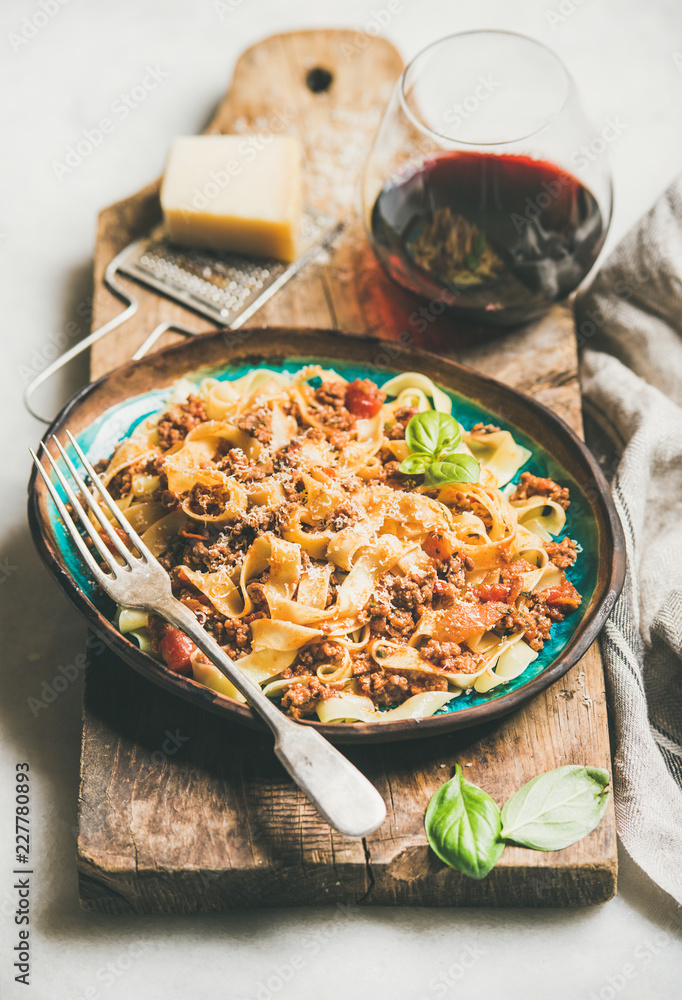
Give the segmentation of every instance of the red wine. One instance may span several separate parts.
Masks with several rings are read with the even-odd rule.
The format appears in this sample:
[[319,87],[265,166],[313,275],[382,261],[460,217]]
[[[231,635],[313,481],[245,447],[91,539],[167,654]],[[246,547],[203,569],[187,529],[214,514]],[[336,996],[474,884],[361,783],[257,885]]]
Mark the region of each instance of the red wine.
[[427,156],[418,168],[383,187],[374,205],[371,220],[372,237],[379,260],[393,279],[421,295],[442,300],[462,317],[473,323],[512,325],[537,316],[577,286],[595,262],[605,238],[605,224],[595,197],[578,179],[553,164],[521,156],[454,152]]

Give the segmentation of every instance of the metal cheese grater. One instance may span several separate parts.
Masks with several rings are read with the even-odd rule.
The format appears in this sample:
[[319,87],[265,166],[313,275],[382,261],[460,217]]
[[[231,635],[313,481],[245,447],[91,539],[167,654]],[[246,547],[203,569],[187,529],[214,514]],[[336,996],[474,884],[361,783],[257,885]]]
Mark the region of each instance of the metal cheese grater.
[[[122,274],[176,301],[220,326],[237,330],[277,291],[336,237],[343,225],[329,216],[308,211],[303,214],[301,225],[301,255],[290,265],[273,259],[250,258],[242,255],[181,247],[168,243],[161,225],[147,237],[129,244],[107,266],[103,282],[115,295],[127,303],[127,308],[115,318],[94,331],[48,366],[26,388],[23,401],[32,415],[47,423],[32,407],[32,399],[37,389],[74,358],[128,319],[138,310],[138,300],[116,278]],[[142,358],[165,331],[172,330],[190,337],[200,332],[175,322],[165,322],[156,327],[133,356],[132,361]]]

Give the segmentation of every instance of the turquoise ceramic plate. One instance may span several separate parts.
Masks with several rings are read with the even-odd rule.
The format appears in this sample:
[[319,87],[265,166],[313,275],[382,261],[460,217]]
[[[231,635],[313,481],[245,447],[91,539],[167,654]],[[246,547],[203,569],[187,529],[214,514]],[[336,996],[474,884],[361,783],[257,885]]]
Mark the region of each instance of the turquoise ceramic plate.
[[[46,437],[70,428],[93,462],[109,457],[118,442],[129,434],[139,422],[166,404],[172,382],[181,375],[198,383],[205,376],[234,380],[256,365],[294,372],[304,364],[318,363],[335,369],[347,379],[370,377],[380,385],[400,371],[417,370],[429,376],[451,396],[454,416],[467,428],[478,421],[497,423],[533,453],[523,470],[551,478],[570,489],[571,499],[565,533],[578,541],[582,549],[576,565],[566,574],[584,598],[578,613],[553,626],[551,641],[521,676],[485,694],[463,694],[430,719],[419,721],[408,720],[383,724],[322,725],[309,722],[339,742],[408,738],[477,724],[510,711],[564,674],[593,642],[622,585],[624,566],[621,530],[606,484],[591,454],[566,425],[533,400],[465,368],[421,352],[403,351],[391,370],[373,363],[378,353],[375,341],[351,341],[329,331],[267,331],[253,331],[246,348],[228,351],[220,334],[176,347],[115,372],[84,390],[65,407]],[[29,510],[32,530],[38,549],[58,581],[100,635],[135,668],[160,685],[245,723],[259,725],[250,710],[171,672],[117,632],[112,623],[113,604],[97,590],[74,549],[41,482],[31,478]]]

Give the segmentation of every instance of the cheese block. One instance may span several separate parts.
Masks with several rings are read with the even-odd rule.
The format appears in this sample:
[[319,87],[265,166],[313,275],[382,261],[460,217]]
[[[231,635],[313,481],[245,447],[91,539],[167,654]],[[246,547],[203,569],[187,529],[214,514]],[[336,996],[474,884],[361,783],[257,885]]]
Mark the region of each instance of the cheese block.
[[267,134],[245,135],[210,135],[177,137],[172,143],[165,169],[160,196],[166,230],[171,241],[177,244],[237,252],[259,257],[272,257],[289,263],[297,258],[303,201],[302,188],[302,147],[296,136]]

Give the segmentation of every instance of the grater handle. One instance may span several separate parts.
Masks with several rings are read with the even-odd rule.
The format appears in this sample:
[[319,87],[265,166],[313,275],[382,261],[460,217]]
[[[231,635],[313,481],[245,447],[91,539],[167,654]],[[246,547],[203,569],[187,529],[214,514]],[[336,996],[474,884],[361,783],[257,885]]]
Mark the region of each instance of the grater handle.
[[[33,407],[32,401],[36,391],[59,371],[98,340],[121,325],[134,315],[139,306],[138,299],[117,281],[117,271],[121,272],[179,301],[184,306],[200,313],[226,329],[236,330],[255,314],[269,298],[273,295],[291,278],[315,258],[320,249],[331,244],[345,224],[324,216],[313,219],[318,228],[317,236],[300,257],[282,270],[274,280],[228,321],[214,311],[208,312],[200,307],[196,298],[186,293],[181,296],[175,294],[161,282],[151,280],[148,274],[142,275],[138,269],[131,271],[131,258],[140,253],[148,243],[148,239],[140,239],[127,246],[114,257],[107,267],[104,276],[104,283],[114,294],[127,303],[127,308],[116,317],[97,329],[50,364],[26,386],[23,398],[26,409],[37,419],[45,423],[51,423],[49,419],[43,418]],[[174,330],[186,336],[198,336],[207,331],[197,331],[176,322],[164,322],[157,326],[133,355],[132,360],[137,361],[145,355],[164,332]]]
[[26,386],[23,396],[24,405],[31,415],[43,423],[51,423],[51,420],[43,417],[33,408],[32,402],[35,392],[55,374],[97,341],[132,317],[138,309],[138,300],[123,286],[115,278],[120,263],[130,251],[131,247],[126,247],[107,266],[104,277],[105,284],[112,292],[127,303],[127,309],[94,331],[59,357],[41,372]]
[[171,330],[178,332],[186,336],[199,336],[206,331],[197,331],[182,324],[170,321],[172,322],[163,322],[154,328],[139,348],[135,352],[130,360],[135,361],[139,360],[146,355],[162,334]]

